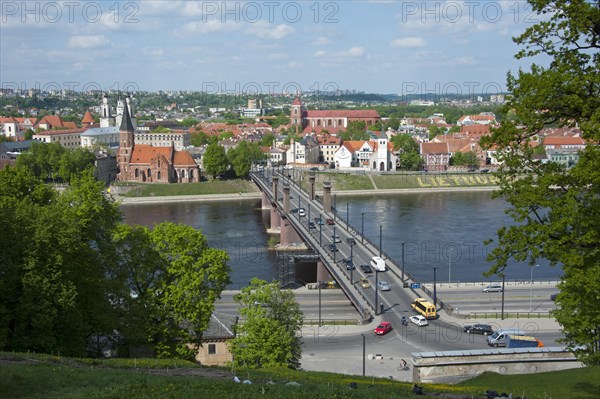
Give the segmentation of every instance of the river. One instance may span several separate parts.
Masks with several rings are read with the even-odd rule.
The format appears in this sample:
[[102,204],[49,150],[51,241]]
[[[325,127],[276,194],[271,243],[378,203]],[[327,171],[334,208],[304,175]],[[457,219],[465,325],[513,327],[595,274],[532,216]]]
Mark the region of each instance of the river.
[[[486,278],[482,275],[491,265],[484,259],[491,248],[484,246],[483,241],[494,237],[496,230],[503,225],[513,223],[505,213],[506,203],[499,199],[491,199],[491,192],[445,192],[432,193],[338,197],[337,204],[339,218],[345,219],[348,208],[350,224],[361,232],[364,212],[364,234],[375,243],[379,243],[379,226],[382,225],[382,243],[383,251],[400,263],[402,256],[402,243],[405,243],[406,271],[419,281],[431,281],[433,277],[433,267],[437,266],[437,281],[447,281],[449,276],[452,281],[498,281],[498,278]],[[228,289],[241,288],[254,276],[268,281],[277,278],[277,259],[267,247],[268,235],[265,228],[269,225],[269,212],[260,210],[261,200],[233,200],[220,202],[194,202],[136,205],[122,205],[125,223],[149,226],[165,221],[184,223],[200,230],[206,235],[209,245],[226,250],[230,257],[232,283]],[[562,272],[559,267],[549,267],[546,261],[539,261],[539,267],[534,268],[534,279],[558,279]],[[531,270],[526,264],[511,264],[505,273],[507,280],[530,280]]]

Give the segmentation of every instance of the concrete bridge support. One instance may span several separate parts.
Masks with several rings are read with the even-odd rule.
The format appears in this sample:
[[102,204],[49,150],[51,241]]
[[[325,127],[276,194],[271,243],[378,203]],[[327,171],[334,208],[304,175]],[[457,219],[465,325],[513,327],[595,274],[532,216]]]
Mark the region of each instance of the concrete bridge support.
[[281,220],[280,229],[280,244],[285,246],[293,243],[302,243],[303,241],[299,234],[290,222],[286,216],[280,216]]
[[277,176],[273,176],[272,181],[272,190],[274,198],[275,203],[277,203],[278,199],[278,183],[279,177]]
[[327,181],[323,182],[323,207],[325,212],[327,213],[331,213],[332,208],[331,203],[331,182]]
[[288,215],[290,211],[290,187],[288,183],[284,183],[283,188],[283,192],[284,196],[283,201],[283,206],[284,210]]
[[268,193],[262,192],[261,199],[261,209],[263,210],[270,209],[271,207],[271,202],[267,194]]
[[309,191],[310,199],[311,201],[315,199],[315,174],[313,173],[312,172],[309,176]]
[[318,261],[317,264],[317,281],[323,282],[332,280],[332,278],[329,272],[326,267],[323,263],[322,261]]
[[270,213],[270,227],[269,232],[272,233],[279,233],[280,231],[281,217],[277,208],[276,204],[272,204],[271,206]]

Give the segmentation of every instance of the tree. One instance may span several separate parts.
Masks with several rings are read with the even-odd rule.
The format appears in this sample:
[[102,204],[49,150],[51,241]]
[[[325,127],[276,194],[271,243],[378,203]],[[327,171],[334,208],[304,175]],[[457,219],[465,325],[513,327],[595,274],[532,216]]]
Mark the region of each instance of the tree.
[[[508,212],[517,224],[499,229],[496,239],[487,241],[496,245],[487,258],[494,263],[488,274],[501,273],[506,267],[509,259],[526,262],[533,268],[539,258],[546,258],[551,265],[562,265],[564,274],[559,285],[558,308],[552,312],[562,326],[565,336],[562,341],[575,352],[581,361],[589,365],[600,365],[600,311],[597,304],[600,299],[599,282],[600,256],[600,150],[597,145],[600,138],[600,3],[582,0],[529,0],[533,10],[547,19],[533,25],[513,41],[525,47],[517,54],[517,58],[545,55],[551,60],[548,68],[533,64],[528,72],[520,70],[516,77],[509,72],[507,84],[511,95],[505,109],[507,117],[502,126],[481,142],[487,147],[495,145],[503,163],[497,174],[500,188],[497,195],[505,198],[511,206]],[[542,163],[534,160],[531,141],[545,126],[578,126],[589,145],[580,152],[579,162],[569,170],[554,163]]]
[[200,147],[204,145],[209,143],[209,139],[208,135],[204,132],[202,131],[198,131],[200,132],[191,133],[191,136],[190,141],[193,147]]
[[476,153],[472,151],[467,152],[455,152],[450,161],[450,165],[461,166],[466,166],[471,169],[479,166],[479,160]]
[[180,122],[180,124],[183,126],[188,127],[195,126],[197,123],[198,125],[198,120],[195,119],[191,117],[187,117]]
[[269,147],[273,145],[274,140],[275,142],[275,137],[272,133],[268,133],[264,135],[263,135],[260,141],[260,145],[265,147]]
[[369,135],[366,131],[366,122],[362,121],[349,121],[347,127],[346,131],[341,133],[342,140],[346,141],[353,140],[369,140]]
[[303,316],[294,294],[291,290],[282,290],[277,281],[269,283],[253,277],[249,285],[233,298],[241,305],[240,314],[244,321],[236,326],[236,336],[230,344],[230,349],[233,355],[234,365],[252,368],[283,366],[296,369],[300,364],[302,339],[299,334],[303,321]]
[[123,330],[129,344],[142,343],[154,344],[158,357],[173,357],[192,358],[201,344],[203,331],[207,329],[211,315],[214,310],[214,303],[229,282],[228,256],[225,251],[209,247],[205,236],[199,231],[189,226],[167,222],[156,225],[152,230],[139,226],[134,227],[121,225],[115,236],[119,251],[119,263],[131,294],[126,303]]
[[209,144],[203,157],[203,165],[205,169],[208,174],[215,178],[220,175],[225,173],[229,169],[229,164],[227,156],[224,148],[215,142]]
[[394,145],[394,150],[400,152],[399,159],[400,157],[400,168],[406,170],[417,170],[421,169],[423,162],[419,152],[419,146],[410,134],[398,134],[394,136],[390,140]]
[[80,148],[72,150],[68,150],[63,147],[57,142],[48,144],[44,143],[34,142],[29,151],[20,154],[17,160],[17,165],[26,167],[33,172],[36,176],[46,180],[61,180],[66,182],[70,181],[71,177],[81,172],[87,168],[93,167],[95,160],[95,155],[86,149]]
[[273,127],[271,128],[276,128],[280,126],[286,126],[290,124],[289,114],[286,114],[282,112],[277,115],[274,119],[269,120],[269,124]]
[[248,176],[253,162],[258,160],[265,159],[266,155],[262,153],[258,144],[241,141],[236,148],[230,149],[227,155],[229,161],[237,177],[243,178]]

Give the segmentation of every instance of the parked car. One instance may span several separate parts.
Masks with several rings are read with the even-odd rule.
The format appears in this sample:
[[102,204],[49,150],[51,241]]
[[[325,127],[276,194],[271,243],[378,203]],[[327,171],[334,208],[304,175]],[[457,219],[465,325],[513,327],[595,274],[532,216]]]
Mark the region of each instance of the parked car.
[[428,321],[427,320],[424,316],[420,315],[415,315],[417,316],[412,316],[409,318],[410,322],[414,324],[419,327],[426,326],[428,325]]
[[333,220],[334,219],[329,218],[326,220],[326,224],[329,225],[333,225],[335,224]]
[[391,288],[388,282],[383,280],[379,281],[378,282],[378,287],[380,291],[390,291],[391,289]]
[[359,280],[359,282],[362,288],[370,288],[370,283],[368,279],[364,277],[361,277]]
[[483,334],[484,336],[491,335],[493,332],[492,326],[487,324],[476,324],[474,325],[467,325],[463,327],[464,332],[470,334],[470,333],[475,334]]
[[502,292],[502,286],[499,284],[490,284],[482,289],[482,290],[484,293],[495,292]]
[[384,322],[386,321],[382,322],[377,326],[375,330],[375,334],[380,335],[384,335],[392,330],[392,326],[390,322]]
[[368,274],[373,272],[372,268],[367,264],[364,264],[360,265],[360,267],[363,272]]
[[352,245],[356,245],[356,240],[355,242],[354,238],[350,237],[346,239],[347,244]]

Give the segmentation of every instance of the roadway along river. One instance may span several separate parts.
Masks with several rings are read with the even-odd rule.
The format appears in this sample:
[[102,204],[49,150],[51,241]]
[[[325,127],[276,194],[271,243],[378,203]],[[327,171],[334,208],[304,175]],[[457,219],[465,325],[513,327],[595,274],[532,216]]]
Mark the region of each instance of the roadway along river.
[[[406,271],[419,281],[431,281],[433,277],[433,267],[437,267],[437,281],[498,281],[498,277],[487,279],[481,275],[490,267],[484,257],[490,249],[482,244],[485,239],[493,238],[496,230],[502,225],[511,223],[511,219],[505,214],[506,205],[503,201],[491,199],[490,192],[454,192],[450,193],[431,193],[376,196],[337,197],[336,202],[339,217],[345,220],[348,214],[350,223],[360,232],[364,223],[365,236],[375,243],[379,244],[379,225],[383,232],[382,241],[383,251],[400,263],[402,256],[402,243],[405,243]],[[267,248],[268,235],[265,230],[269,223],[269,212],[260,210],[260,200],[230,200],[221,202],[199,202],[135,205],[122,205],[125,222],[150,226],[165,221],[184,223],[202,230],[207,237],[209,245],[224,249],[229,253],[232,270],[232,283],[227,289],[237,289],[246,285],[253,276],[268,280],[277,279],[277,258]],[[526,265],[520,264],[509,267],[506,272],[506,280],[530,280],[532,270]],[[558,279],[561,273],[560,268],[551,268],[544,261],[532,271],[534,279]],[[293,208],[298,205],[292,200]]]

